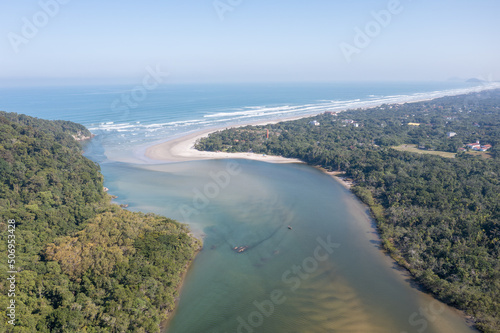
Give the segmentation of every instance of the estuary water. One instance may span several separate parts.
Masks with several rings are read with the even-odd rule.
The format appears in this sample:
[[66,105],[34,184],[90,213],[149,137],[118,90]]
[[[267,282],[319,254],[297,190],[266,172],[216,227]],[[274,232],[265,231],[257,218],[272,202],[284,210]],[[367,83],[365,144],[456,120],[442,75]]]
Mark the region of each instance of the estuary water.
[[413,287],[404,272],[400,271],[390,259],[379,250],[378,239],[366,209],[351,193],[329,176],[314,168],[301,164],[275,165],[262,162],[241,160],[215,160],[153,165],[136,165],[117,163],[103,164],[103,173],[107,175],[106,185],[112,193],[120,193],[116,202],[130,204],[130,210],[153,212],[171,217],[190,224],[196,236],[204,238],[204,248],[199,254],[186,277],[177,309],[165,332],[172,333],[252,333],[284,333],[407,332],[450,333],[473,332],[455,311]]

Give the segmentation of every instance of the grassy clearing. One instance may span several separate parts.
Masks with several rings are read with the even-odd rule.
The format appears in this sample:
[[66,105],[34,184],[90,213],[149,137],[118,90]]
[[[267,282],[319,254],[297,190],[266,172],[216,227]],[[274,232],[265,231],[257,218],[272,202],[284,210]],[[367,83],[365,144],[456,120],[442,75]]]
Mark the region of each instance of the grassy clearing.
[[403,144],[403,145],[391,147],[399,151],[404,151],[421,154],[437,155],[446,158],[455,158],[456,153],[445,152],[439,151],[433,151],[418,149],[417,145],[413,144]]
[[476,156],[480,156],[484,158],[492,158],[492,155],[490,153],[484,152],[475,151],[471,151],[466,153],[472,155]]

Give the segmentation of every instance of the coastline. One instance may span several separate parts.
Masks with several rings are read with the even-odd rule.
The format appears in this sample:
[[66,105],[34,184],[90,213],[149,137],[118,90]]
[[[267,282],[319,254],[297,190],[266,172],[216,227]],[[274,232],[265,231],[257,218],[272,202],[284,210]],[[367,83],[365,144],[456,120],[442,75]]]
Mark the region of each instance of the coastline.
[[239,125],[220,127],[202,130],[173,139],[148,147],[145,152],[145,156],[151,160],[171,162],[182,162],[198,160],[217,159],[245,159],[261,161],[271,163],[305,163],[299,159],[287,158],[281,156],[265,155],[253,153],[235,153],[217,152],[199,151],[194,148],[195,143],[200,139],[207,137],[212,133],[227,129],[242,127],[251,125],[255,126],[272,124],[284,121],[290,121],[312,116],[310,115],[307,116],[303,116],[284,119],[266,121],[262,122],[256,122]]
[[316,167],[317,169],[330,176],[334,179],[347,190],[351,191],[352,187],[355,185],[352,181],[352,180],[348,178],[343,176],[344,174],[345,176],[345,172],[341,171],[329,171],[321,167]]
[[189,236],[194,240],[192,241],[199,244],[198,249],[194,253],[191,259],[185,268],[180,277],[180,282],[175,289],[176,289],[176,295],[174,303],[174,308],[166,313],[167,317],[161,322],[159,327],[161,333],[167,332],[170,322],[178,308],[178,304],[180,297],[181,291],[184,285],[187,275],[190,271],[198,255],[203,249],[203,240],[197,238],[189,232]]
[[[287,158],[280,156],[263,155],[249,152],[243,153],[209,152],[196,150],[194,146],[197,140],[207,137],[212,133],[223,130],[248,126],[259,126],[313,117],[323,113],[323,112],[313,114],[309,114],[261,121],[257,121],[240,124],[220,126],[207,129],[200,130],[158,143],[154,143],[146,148],[143,152],[144,156],[151,161],[174,162],[183,162],[199,160],[216,159],[245,159],[254,160],[271,163],[305,163],[298,159]],[[500,87],[496,85],[494,86],[484,86],[476,87],[468,92],[461,92],[429,98],[425,97],[392,103],[387,105],[399,105],[407,103],[416,103],[430,101],[445,97],[465,95],[484,91],[497,89]],[[359,108],[364,110],[380,106],[387,103],[382,103]],[[346,109],[336,110],[336,112],[341,112],[353,109],[347,107]]]

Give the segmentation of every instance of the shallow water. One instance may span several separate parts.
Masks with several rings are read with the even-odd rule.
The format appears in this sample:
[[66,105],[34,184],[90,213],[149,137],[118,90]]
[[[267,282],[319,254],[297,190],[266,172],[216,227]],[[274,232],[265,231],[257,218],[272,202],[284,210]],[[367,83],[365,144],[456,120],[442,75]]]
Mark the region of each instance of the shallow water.
[[[120,195],[116,202],[130,204],[129,209],[159,213],[190,224],[195,234],[204,237],[204,248],[197,257],[185,280],[177,310],[167,328],[167,333],[250,332],[268,333],[291,332],[430,332],[440,333],[473,332],[457,313],[411,286],[406,277],[378,247],[378,241],[365,208],[350,193],[328,175],[306,165],[275,165],[261,162],[240,160],[217,160],[144,166],[105,162],[102,166],[110,193]],[[233,247],[248,247],[240,254]]]

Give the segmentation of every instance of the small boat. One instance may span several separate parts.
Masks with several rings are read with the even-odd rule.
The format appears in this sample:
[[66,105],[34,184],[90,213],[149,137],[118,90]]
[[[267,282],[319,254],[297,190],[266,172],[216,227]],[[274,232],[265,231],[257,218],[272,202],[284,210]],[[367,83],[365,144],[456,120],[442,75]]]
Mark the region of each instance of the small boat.
[[291,230],[292,230],[292,228],[289,224],[288,229]]
[[240,247],[235,247],[232,249],[238,253],[241,253],[245,251],[250,247],[248,246],[242,246]]

